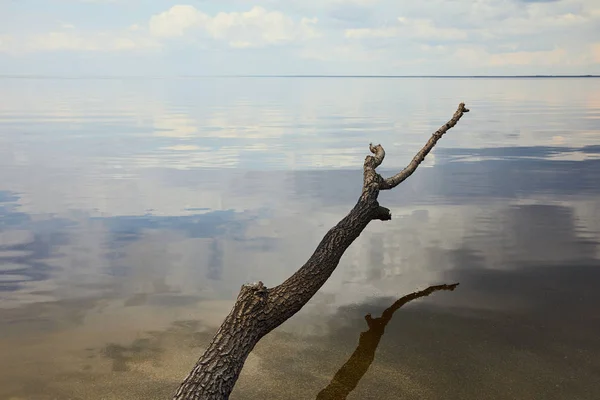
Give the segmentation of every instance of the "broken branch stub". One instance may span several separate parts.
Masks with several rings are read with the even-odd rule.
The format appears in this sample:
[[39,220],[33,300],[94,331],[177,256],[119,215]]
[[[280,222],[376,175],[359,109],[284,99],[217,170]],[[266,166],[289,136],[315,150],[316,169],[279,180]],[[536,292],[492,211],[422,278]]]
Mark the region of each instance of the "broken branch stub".
[[372,220],[386,221],[391,219],[391,214],[389,209],[379,205],[377,198],[380,190],[391,190],[412,174],[441,137],[459,121],[463,114],[469,111],[462,102],[451,119],[434,133],[425,145],[414,157],[407,167],[392,177],[385,179],[375,171],[381,165],[385,157],[385,151],[381,145],[368,145],[372,155],[366,156],[363,168],[363,186],[361,195],[352,210],[336,225],[327,232],[307,262],[281,284],[272,288],[266,288],[262,282],[244,285],[231,311],[218,330],[208,347],[180,386],[173,399],[178,400],[221,400],[228,399],[238,378],[247,357],[258,341],[299,311],[323,285],[334,271],[346,250]]

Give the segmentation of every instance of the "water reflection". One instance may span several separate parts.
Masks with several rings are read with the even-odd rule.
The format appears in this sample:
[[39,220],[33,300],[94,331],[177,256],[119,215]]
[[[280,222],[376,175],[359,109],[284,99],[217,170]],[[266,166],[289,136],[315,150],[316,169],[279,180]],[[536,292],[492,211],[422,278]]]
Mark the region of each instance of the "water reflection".
[[381,317],[373,318],[368,313],[365,317],[369,330],[360,334],[359,343],[356,349],[345,364],[340,368],[333,378],[329,385],[319,392],[316,398],[319,400],[334,399],[346,399],[349,394],[354,390],[374,360],[376,350],[388,324],[396,311],[406,304],[417,299],[428,296],[435,291],[444,290],[448,290],[453,291],[458,285],[458,283],[449,285],[447,284],[431,286],[426,289],[412,293],[401,298],[395,302],[382,313]]
[[67,239],[63,231],[69,224],[67,220],[56,218],[49,220],[34,221],[30,215],[18,211],[19,194],[5,191],[0,193],[0,292],[17,292],[28,284],[46,282],[51,276],[52,266],[46,261],[57,246],[64,244]]
[[[480,110],[462,124],[462,130],[447,138],[444,147],[523,146],[552,146],[579,147],[595,144],[598,138],[596,123],[599,113],[593,100],[597,98],[599,81],[594,79],[576,80],[411,80],[297,80],[205,79],[178,81],[160,80],[138,81],[116,80],[92,81],[11,80],[3,79],[0,83],[2,89],[0,121],[5,131],[0,135],[2,158],[17,166],[52,164],[56,168],[80,167],[91,173],[112,174],[126,180],[134,170],[142,168],[205,168],[278,169],[353,168],[361,163],[365,144],[372,140],[387,144],[399,156],[386,161],[389,167],[399,168],[421,146],[424,133],[434,130],[455,108],[457,99],[470,99],[474,109]],[[58,149],[68,140],[69,154]],[[561,103],[557,103],[556,93],[561,93]],[[91,95],[82,99],[81,90]],[[9,140],[19,134],[21,140]],[[433,93],[453,93],[441,96]]]
[[451,395],[478,398],[600,398],[600,389],[594,379],[600,370],[594,356],[599,350],[596,286],[600,269],[600,161],[598,157],[599,80],[320,80],[274,80],[90,81],[0,80],[0,362],[0,398],[55,399],[169,398],[231,307],[242,282],[261,280],[270,287],[280,283],[304,263],[324,234],[354,205],[361,188],[361,167],[369,141],[384,143],[388,154],[383,175],[397,172],[462,99],[474,110],[427,159],[427,163],[393,192],[381,193],[381,201],[394,212],[392,222],[371,224],[346,254],[327,284],[298,315],[262,340],[249,358],[232,399],[283,398],[314,399],[355,348],[363,314],[388,307],[393,296],[441,281],[461,281],[461,290],[449,296],[438,294],[406,307],[388,323],[375,360],[348,398],[443,398]]

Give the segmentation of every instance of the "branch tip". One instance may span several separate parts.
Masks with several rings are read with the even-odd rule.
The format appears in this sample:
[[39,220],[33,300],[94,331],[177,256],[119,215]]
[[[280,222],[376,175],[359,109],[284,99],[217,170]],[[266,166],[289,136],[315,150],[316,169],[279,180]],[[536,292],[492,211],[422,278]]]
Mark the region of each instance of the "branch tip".
[[242,296],[247,293],[250,292],[255,294],[262,295],[268,292],[268,288],[264,285],[262,281],[261,281],[256,282],[243,284],[239,296]]
[[415,155],[407,167],[397,174],[391,177],[386,179],[381,183],[380,188],[382,190],[387,190],[392,189],[409,177],[417,168],[436,144],[439,139],[450,129],[456,125],[465,112],[469,112],[464,103],[460,103],[452,118],[438,129],[430,138],[420,151]]

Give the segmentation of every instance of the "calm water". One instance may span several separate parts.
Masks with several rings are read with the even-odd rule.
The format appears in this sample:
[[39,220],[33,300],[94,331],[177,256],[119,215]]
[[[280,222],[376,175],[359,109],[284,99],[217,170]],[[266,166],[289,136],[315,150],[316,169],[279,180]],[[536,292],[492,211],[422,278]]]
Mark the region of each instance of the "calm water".
[[[177,388],[230,308],[241,284],[259,279],[274,287],[306,261],[326,231],[351,209],[361,190],[361,166],[371,141],[387,148],[384,176],[398,171],[463,100],[471,110],[443,139],[417,172],[393,192],[382,193],[380,202],[392,210],[393,221],[372,223],[345,255],[330,281],[300,313],[261,341],[247,362],[232,399],[313,399],[345,365],[366,372],[348,399],[600,399],[600,184],[600,79],[186,79],[126,80],[0,79],[0,399],[166,399]],[[461,283],[454,291],[439,291],[398,308],[397,299],[429,285]],[[378,329],[368,331],[364,315],[382,316]]]

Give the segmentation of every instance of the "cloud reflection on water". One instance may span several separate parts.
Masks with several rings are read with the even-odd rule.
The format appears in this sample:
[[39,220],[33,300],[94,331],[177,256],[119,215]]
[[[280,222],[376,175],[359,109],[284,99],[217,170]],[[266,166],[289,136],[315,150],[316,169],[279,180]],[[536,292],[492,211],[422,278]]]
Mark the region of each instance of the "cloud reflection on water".
[[[383,174],[391,174],[406,163],[428,134],[455,109],[455,97],[467,100],[474,113],[435,150],[430,162],[393,192],[382,193],[381,201],[394,212],[392,222],[371,224],[346,254],[328,283],[300,313],[262,341],[250,357],[234,395],[240,398],[286,397],[293,375],[296,398],[313,398],[351,353],[365,313],[382,311],[398,295],[441,281],[461,281],[461,291],[406,308],[388,327],[373,365],[352,394],[356,398],[441,398],[451,392],[469,399],[482,392],[493,398],[529,397],[543,393],[545,398],[597,398],[599,390],[592,377],[600,370],[593,356],[598,349],[595,287],[600,256],[599,167],[597,139],[597,81],[551,81],[545,86],[535,81],[486,80],[310,81],[133,82],[61,83],[43,81],[2,82],[0,129],[0,351],[5,367],[0,375],[0,396],[105,399],[128,397],[165,398],[191,366],[232,304],[242,282],[262,279],[269,287],[279,283],[304,263],[320,239],[355,203],[361,184],[360,168],[369,140],[383,143],[388,153]],[[221,97],[198,94],[199,88],[224,91]],[[46,375],[32,375],[31,364],[39,365]]]

